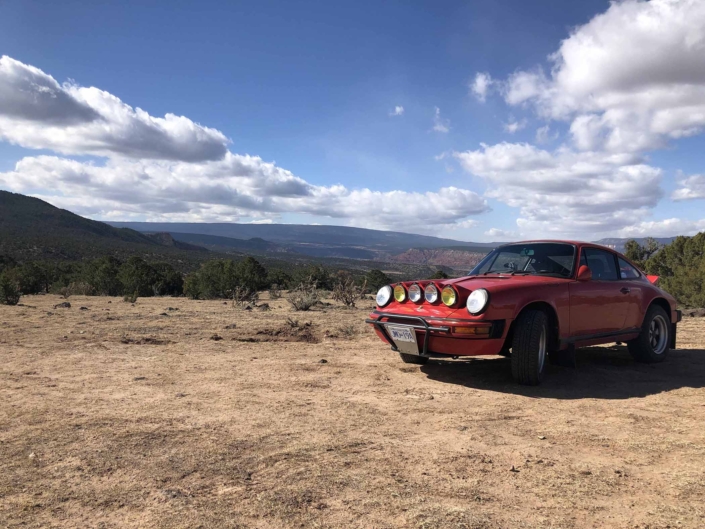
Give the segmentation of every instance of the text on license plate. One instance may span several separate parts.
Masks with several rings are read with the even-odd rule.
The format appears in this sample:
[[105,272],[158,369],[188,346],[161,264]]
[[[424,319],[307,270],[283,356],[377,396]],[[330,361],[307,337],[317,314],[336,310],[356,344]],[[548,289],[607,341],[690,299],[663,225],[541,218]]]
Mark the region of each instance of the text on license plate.
[[416,343],[414,332],[413,329],[414,328],[402,326],[395,326],[389,325],[387,328],[391,338],[395,341],[408,342]]

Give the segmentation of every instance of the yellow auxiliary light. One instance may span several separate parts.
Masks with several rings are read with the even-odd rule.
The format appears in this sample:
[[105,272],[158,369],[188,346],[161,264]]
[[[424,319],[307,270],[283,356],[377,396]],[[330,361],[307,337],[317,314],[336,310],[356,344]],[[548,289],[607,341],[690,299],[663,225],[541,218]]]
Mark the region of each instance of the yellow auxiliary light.
[[450,307],[456,303],[457,299],[457,294],[453,288],[449,286],[443,288],[441,295],[441,298],[444,304]]
[[406,298],[406,292],[405,288],[401,285],[396,285],[394,288],[394,297],[397,302],[403,302]]

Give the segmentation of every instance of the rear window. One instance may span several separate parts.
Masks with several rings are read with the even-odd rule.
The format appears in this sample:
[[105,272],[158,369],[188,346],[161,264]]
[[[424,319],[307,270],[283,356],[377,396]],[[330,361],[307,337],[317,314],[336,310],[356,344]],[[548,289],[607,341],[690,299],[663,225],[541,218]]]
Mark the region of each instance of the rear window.
[[620,270],[620,275],[621,279],[636,279],[640,277],[640,273],[632,265],[621,258],[618,259]]

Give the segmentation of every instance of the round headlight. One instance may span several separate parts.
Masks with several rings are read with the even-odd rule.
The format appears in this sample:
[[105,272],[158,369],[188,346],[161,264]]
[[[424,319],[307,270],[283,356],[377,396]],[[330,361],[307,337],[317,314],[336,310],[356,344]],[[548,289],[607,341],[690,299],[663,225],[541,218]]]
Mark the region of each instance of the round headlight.
[[427,302],[431,303],[435,303],[438,299],[438,291],[437,287],[433,284],[428,284],[425,289],[425,298]]
[[451,286],[447,286],[443,288],[441,294],[441,298],[444,304],[450,307],[456,303],[457,299],[457,293]]
[[478,314],[483,311],[487,304],[489,297],[488,292],[484,289],[479,289],[472,292],[468,298],[467,305],[467,309],[469,313],[474,314]]
[[387,305],[391,301],[392,293],[392,288],[388,285],[379,289],[379,290],[376,296],[376,301],[378,306],[382,307]]
[[403,302],[406,298],[406,291],[403,285],[395,285],[393,293],[394,293],[394,297],[397,302]]
[[408,296],[409,294],[409,298],[412,302],[417,303],[421,301],[423,296],[422,291],[419,285],[417,284],[413,284],[409,289]]

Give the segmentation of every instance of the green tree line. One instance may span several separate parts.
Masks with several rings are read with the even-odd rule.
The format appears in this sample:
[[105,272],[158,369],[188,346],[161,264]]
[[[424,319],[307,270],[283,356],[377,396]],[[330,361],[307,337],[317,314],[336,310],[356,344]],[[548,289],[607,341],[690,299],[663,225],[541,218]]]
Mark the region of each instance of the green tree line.
[[[333,290],[339,279],[339,274],[319,265],[293,267],[288,270],[274,267],[267,269],[253,257],[247,257],[239,261],[228,259],[217,259],[204,262],[199,269],[185,276],[167,263],[162,262],[150,263],[138,257],[131,257],[124,261],[111,257],[103,257],[85,262],[62,262],[42,261],[18,263],[6,257],[0,256],[0,303],[16,305],[21,295],[44,293],[141,297],[160,296],[187,296],[194,299],[208,299],[231,298],[236,289],[255,292],[270,288],[287,289],[295,288],[303,283],[313,283],[321,290]],[[391,282],[390,277],[378,270],[371,270],[366,275],[357,277],[356,281],[361,284],[367,281],[368,288],[376,289]]]

